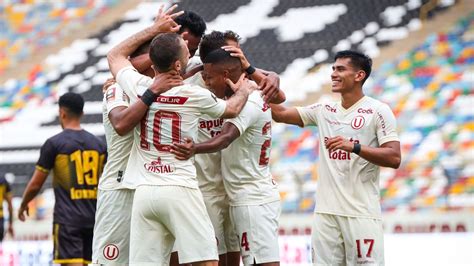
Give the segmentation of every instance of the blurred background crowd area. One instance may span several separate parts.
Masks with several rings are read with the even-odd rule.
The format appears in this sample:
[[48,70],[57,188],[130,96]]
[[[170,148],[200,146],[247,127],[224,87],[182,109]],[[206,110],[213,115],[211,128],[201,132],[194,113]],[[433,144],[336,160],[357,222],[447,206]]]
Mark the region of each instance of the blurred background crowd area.
[[[305,105],[320,101],[338,99],[329,90],[331,63],[337,50],[356,49],[374,57],[374,71],[364,88],[366,94],[389,104],[397,118],[402,150],[402,163],[400,169],[382,169],[380,183],[383,215],[438,213],[474,213],[474,1],[438,0],[360,0],[236,0],[232,1],[196,0],[179,1],[179,8],[198,12],[208,23],[208,30],[232,30],[241,35],[244,51],[252,65],[281,74],[281,86],[288,98],[287,105]],[[83,122],[84,128],[103,138],[104,133],[102,123],[102,85],[110,75],[105,54],[117,43],[151,23],[162,1],[79,0],[75,1],[6,1],[0,3],[0,174],[12,183],[16,209],[39,156],[39,149],[46,139],[60,131],[55,102],[62,93],[69,91],[81,93],[87,102]],[[271,166],[273,175],[279,184],[284,215],[312,213],[315,205],[314,194],[318,183],[319,139],[317,129],[274,124]],[[37,198],[32,209],[32,216],[39,220],[51,219],[54,199],[49,178],[41,196]],[[464,225],[466,231],[474,229]]]

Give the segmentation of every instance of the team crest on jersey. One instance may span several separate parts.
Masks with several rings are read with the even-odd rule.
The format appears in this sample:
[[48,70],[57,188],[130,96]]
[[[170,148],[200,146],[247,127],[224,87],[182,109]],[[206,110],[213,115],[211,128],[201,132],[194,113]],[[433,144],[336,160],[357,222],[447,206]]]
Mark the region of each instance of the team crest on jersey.
[[160,157],[158,157],[157,160],[147,163],[144,164],[144,168],[149,172],[160,174],[164,174],[171,173],[175,172],[175,168],[173,164],[163,164]]
[[116,88],[114,87],[112,87],[108,89],[106,93],[106,100],[107,102],[111,101],[115,99],[115,94]]
[[365,119],[364,117],[359,115],[359,116],[354,117],[354,118],[351,123],[352,128],[357,130],[362,128],[363,127],[365,123]]
[[109,244],[105,246],[103,250],[103,256],[108,260],[115,260],[119,255],[119,249],[116,245],[112,244]]

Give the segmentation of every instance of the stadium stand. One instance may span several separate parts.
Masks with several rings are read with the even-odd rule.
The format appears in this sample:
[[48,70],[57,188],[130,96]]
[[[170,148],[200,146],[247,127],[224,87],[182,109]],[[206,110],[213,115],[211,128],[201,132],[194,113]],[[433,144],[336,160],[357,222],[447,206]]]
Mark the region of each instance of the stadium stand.
[[[474,165],[457,165],[452,164],[441,168],[439,159],[460,157],[469,163],[468,150],[473,148],[473,115],[466,110],[464,115],[454,111],[472,104],[472,86],[466,86],[470,79],[472,84],[473,41],[466,32],[473,20],[472,14],[455,26],[451,32],[434,35],[408,55],[385,65],[375,73],[370,83],[369,94],[381,98],[395,108],[402,133],[403,149],[405,159],[401,170],[396,171],[384,170],[382,184],[383,208],[387,211],[403,208],[421,208],[442,207],[447,198],[455,207],[464,202],[468,207],[474,204],[464,198],[474,193]],[[328,68],[324,63],[329,62],[336,51],[350,48],[372,53],[375,57],[380,49],[394,40],[405,38],[408,32],[419,29],[419,10],[426,1],[351,1],[347,0],[329,1],[259,1],[253,0],[225,1],[218,5],[209,0],[197,1],[186,0],[180,2],[180,8],[198,11],[209,23],[208,29],[232,29],[242,35],[244,49],[253,65],[278,72],[282,75],[282,85],[292,84],[291,90],[286,91],[290,100],[304,99],[308,93],[317,91],[328,76]],[[0,146],[0,174],[8,174],[9,179],[14,181],[14,196],[20,196],[38,158],[40,145],[49,137],[60,131],[54,102],[57,96],[67,91],[80,92],[86,100],[84,127],[98,136],[103,136],[101,112],[101,85],[110,76],[105,56],[112,46],[127,36],[141,29],[150,23],[159,4],[154,2],[146,2],[127,12],[122,20],[87,39],[77,40],[70,46],[47,58],[45,63],[31,70],[29,78],[21,80],[10,80],[0,86],[0,128],[2,135]],[[274,174],[280,182],[284,212],[312,212],[314,205],[314,189],[317,183],[318,138],[315,130],[275,125],[272,166]],[[431,13],[432,17],[448,8],[455,2],[444,0]],[[300,21],[301,15],[318,17],[318,21]],[[421,117],[413,116],[414,109],[423,109]],[[444,172],[451,173],[449,187]],[[373,14],[366,16],[365,10],[373,10]],[[431,140],[439,144],[432,149]],[[236,29],[235,20],[241,21]]]

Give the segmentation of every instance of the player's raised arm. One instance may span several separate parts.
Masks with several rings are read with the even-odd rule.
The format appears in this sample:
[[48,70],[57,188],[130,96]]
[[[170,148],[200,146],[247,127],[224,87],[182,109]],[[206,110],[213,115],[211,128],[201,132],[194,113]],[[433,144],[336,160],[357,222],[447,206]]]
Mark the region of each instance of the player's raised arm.
[[231,88],[235,93],[226,101],[226,108],[224,112],[220,118],[233,118],[237,116],[241,111],[245,104],[252,89],[255,89],[253,84],[249,80],[245,78],[245,74],[242,74],[239,79],[237,83],[234,84],[230,79],[226,79],[226,82]]
[[264,97],[264,101],[268,103],[276,103],[276,104],[284,102],[286,100],[286,96],[282,90],[280,90],[280,81],[279,77],[276,73],[272,72],[265,71],[260,69],[254,68],[248,61],[240,47],[230,45],[221,47],[226,51],[229,52],[231,56],[239,58],[242,67],[249,76],[259,85],[259,89],[262,90],[262,94]]
[[[134,128],[140,121],[147,111],[149,107],[156,99],[162,93],[174,87],[184,84],[182,78],[177,71],[169,71],[171,72],[161,73],[156,75],[153,83],[142,96],[140,100],[128,107],[121,105],[114,108],[107,114],[114,129],[120,136],[124,136]],[[117,87],[110,87],[105,94],[107,99],[111,93],[117,94]],[[115,95],[110,97],[115,99],[120,95]]]
[[297,125],[301,127],[305,126],[302,119],[296,107],[286,107],[282,105],[278,104],[270,104],[272,115],[273,120],[277,122],[282,123]]
[[107,54],[107,58],[110,70],[115,78],[119,70],[127,66],[132,66],[128,58],[140,45],[150,40],[160,33],[169,32],[177,32],[180,27],[173,19],[183,13],[182,11],[176,13],[172,13],[177,6],[178,5],[174,5],[165,12],[163,12],[163,5],[160,9],[153,25],[133,35],[120,43],[116,46]]

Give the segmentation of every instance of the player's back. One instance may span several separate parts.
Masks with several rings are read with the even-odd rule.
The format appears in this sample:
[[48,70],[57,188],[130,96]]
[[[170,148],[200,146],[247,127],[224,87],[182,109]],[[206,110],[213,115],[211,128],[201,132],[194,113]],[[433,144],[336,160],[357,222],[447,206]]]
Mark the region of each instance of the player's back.
[[183,161],[178,160],[170,153],[171,143],[184,142],[184,138],[196,139],[198,127],[198,120],[204,114],[217,118],[223,114],[226,106],[225,102],[219,99],[208,90],[198,86],[184,85],[173,88],[159,96],[150,107],[139,127],[135,128],[134,146],[131,153],[129,163],[127,167],[127,174],[136,175],[136,185],[176,185],[194,188],[198,188],[194,163],[192,159]]
[[[98,181],[103,169],[106,156],[106,145],[99,139],[90,133],[84,130],[76,130],[66,129],[47,140],[41,151],[43,153],[51,154],[51,156],[43,156],[54,163],[53,172],[53,184],[55,195],[54,219],[55,223],[75,225],[82,227],[92,227],[94,223]],[[39,161],[37,167],[49,164]]]
[[233,206],[251,204],[262,204],[279,200],[279,196],[276,184],[271,175],[269,167],[269,159],[271,148],[271,122],[272,120],[270,108],[262,99],[259,91],[253,91],[238,118],[226,120],[238,128],[240,132],[240,137],[233,141],[231,145],[222,151],[222,169],[225,187],[228,193]]

